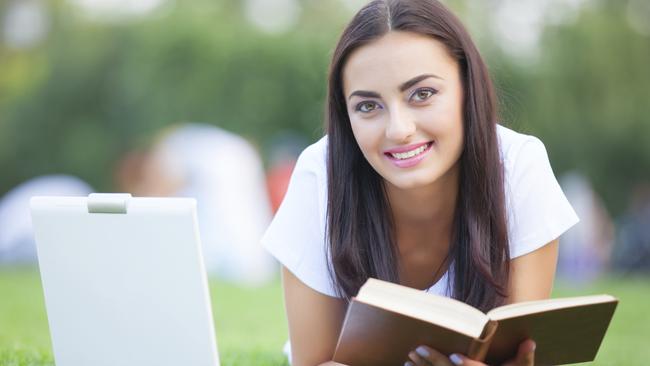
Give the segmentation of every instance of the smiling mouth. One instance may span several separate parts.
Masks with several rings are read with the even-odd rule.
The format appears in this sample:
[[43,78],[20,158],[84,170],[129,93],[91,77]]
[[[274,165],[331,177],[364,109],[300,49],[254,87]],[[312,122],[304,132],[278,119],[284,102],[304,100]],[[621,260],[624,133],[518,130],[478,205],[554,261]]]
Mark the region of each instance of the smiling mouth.
[[417,156],[422,154],[426,151],[432,146],[433,142],[430,142],[426,144],[414,149],[410,151],[399,153],[385,153],[385,155],[391,158],[398,160],[406,160]]

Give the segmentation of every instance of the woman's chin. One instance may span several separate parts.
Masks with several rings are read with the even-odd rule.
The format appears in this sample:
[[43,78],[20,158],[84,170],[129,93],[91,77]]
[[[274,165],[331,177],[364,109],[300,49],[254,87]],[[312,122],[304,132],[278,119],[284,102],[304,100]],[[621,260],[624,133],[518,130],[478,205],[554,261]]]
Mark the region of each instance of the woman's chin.
[[435,177],[419,177],[412,174],[405,175],[399,176],[400,177],[392,176],[384,177],[384,180],[395,188],[402,190],[411,190],[420,188],[428,186],[435,182]]

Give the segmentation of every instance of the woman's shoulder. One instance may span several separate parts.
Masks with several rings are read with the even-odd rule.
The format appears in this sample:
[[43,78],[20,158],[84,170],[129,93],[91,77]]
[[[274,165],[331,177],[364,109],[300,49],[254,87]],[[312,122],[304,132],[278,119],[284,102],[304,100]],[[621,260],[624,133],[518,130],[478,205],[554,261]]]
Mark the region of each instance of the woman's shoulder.
[[263,246],[271,254],[301,281],[313,289],[329,296],[337,296],[337,292],[330,281],[328,268],[329,264],[325,245],[326,207],[327,201],[326,174],[327,139],[326,135],[302,151],[297,161],[287,190],[281,205],[261,240]]
[[515,131],[501,125],[497,125],[497,132],[499,143],[499,148],[504,170],[505,184],[513,187],[522,186],[527,186],[537,177],[548,182],[556,181],[545,145],[538,137]]
[[497,125],[497,131],[504,168],[504,180],[506,192],[506,205],[508,213],[508,229],[510,245],[510,257],[514,258],[530,252],[557,238],[563,233],[579,221],[577,216],[571,205],[566,198],[554,174],[546,149],[542,141],[537,137],[514,131],[501,125]]
[[516,161],[519,156],[523,154],[527,155],[534,154],[547,153],[543,142],[538,137],[519,132],[499,124],[497,124],[497,135],[499,143],[499,148],[501,156],[507,168],[510,166]]
[[306,170],[315,173],[320,176],[326,173],[326,167],[328,136],[326,135],[304,149],[301,153],[296,164],[296,169]]

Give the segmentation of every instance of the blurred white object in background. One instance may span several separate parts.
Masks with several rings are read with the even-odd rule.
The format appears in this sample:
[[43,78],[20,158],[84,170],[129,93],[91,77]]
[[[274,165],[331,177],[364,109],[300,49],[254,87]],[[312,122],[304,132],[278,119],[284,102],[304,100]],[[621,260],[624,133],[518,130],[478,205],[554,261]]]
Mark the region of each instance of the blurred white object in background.
[[[474,6],[493,7],[493,16],[488,17],[492,23],[491,27],[498,44],[508,55],[522,61],[535,62],[541,52],[541,39],[544,29],[548,25],[570,24],[576,21],[582,10],[595,1],[592,0],[503,0],[495,2],[477,2],[468,1]],[[482,15],[486,14],[484,9]]]
[[2,25],[2,38],[7,45],[12,48],[19,49],[29,48],[35,46],[45,38],[49,30],[50,20],[45,7],[45,1],[41,0],[21,0],[9,2],[2,19],[0,19],[0,25]]
[[5,264],[11,263],[16,264],[36,263],[37,259],[29,203],[31,197],[42,195],[73,196],[85,196],[94,191],[88,184],[76,177],[65,175],[48,175],[33,178],[15,187],[5,194],[0,201],[0,263]]
[[[272,216],[269,197],[266,188],[264,172],[261,159],[253,146],[242,137],[210,125],[192,123],[181,125],[165,131],[153,148],[148,167],[150,177],[145,179],[156,194],[192,197],[197,200],[197,211],[206,267],[209,273],[223,279],[246,285],[259,285],[273,278],[277,273],[277,266],[271,256],[264,251],[260,244],[260,239]],[[167,184],[162,181],[172,182]]]
[[646,36],[650,36],[650,1],[646,0],[629,0],[628,3],[626,13],[627,20],[630,27],[640,34]]
[[257,28],[262,31],[269,34],[279,34],[284,33],[292,29],[298,22],[301,11],[301,6],[299,1],[295,0],[246,0],[244,4],[245,14],[248,21]]
[[84,17],[92,21],[107,22],[120,22],[130,20],[136,20],[143,17],[152,15],[155,12],[159,12],[161,9],[173,7],[175,1],[169,0],[139,0],[135,1],[129,0],[67,0],[77,8]]
[[562,176],[560,180],[562,188],[571,204],[582,221],[562,235],[559,246],[558,275],[569,282],[579,283],[588,282],[595,279],[603,272],[608,269],[614,240],[614,225],[601,200],[593,189],[586,177],[576,172],[569,172]]

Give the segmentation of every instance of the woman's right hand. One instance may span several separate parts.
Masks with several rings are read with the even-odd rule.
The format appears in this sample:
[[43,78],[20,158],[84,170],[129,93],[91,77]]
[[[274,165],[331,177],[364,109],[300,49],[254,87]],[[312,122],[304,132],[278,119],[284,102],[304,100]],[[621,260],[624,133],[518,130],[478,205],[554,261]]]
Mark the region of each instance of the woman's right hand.
[[[487,366],[484,363],[474,360],[462,355],[456,354],[452,354],[449,358],[437,351],[427,346],[420,346],[414,351],[409,353],[410,360],[403,365],[408,366],[452,366]],[[535,342],[529,339],[522,342],[519,346],[517,354],[513,359],[506,362],[503,366],[534,366],[534,360]]]
[[[460,355],[450,359],[434,350],[427,347],[428,355],[428,359],[425,359],[417,354],[409,355],[412,360],[406,364],[421,365],[446,365],[485,366],[485,364]],[[534,358],[535,342],[529,339],[521,343],[518,349],[518,352],[515,358],[507,362],[503,366],[534,366]],[[332,361],[328,361],[317,366],[348,366],[346,365]]]

